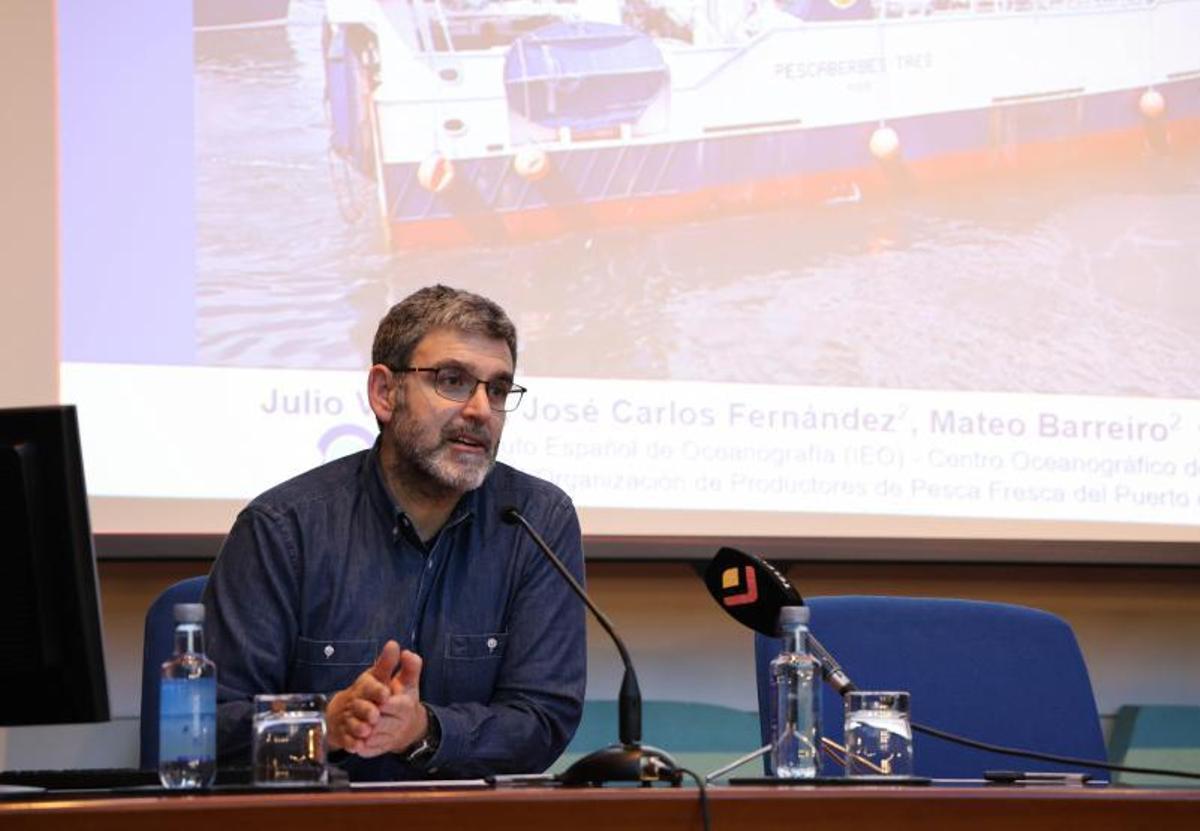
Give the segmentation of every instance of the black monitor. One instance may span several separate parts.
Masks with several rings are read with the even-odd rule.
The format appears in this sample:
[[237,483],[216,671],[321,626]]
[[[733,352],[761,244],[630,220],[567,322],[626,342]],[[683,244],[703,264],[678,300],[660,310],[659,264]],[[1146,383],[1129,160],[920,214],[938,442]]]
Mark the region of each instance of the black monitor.
[[76,413],[72,405],[22,409],[0,409],[0,726],[108,721],[109,710],[96,573]]

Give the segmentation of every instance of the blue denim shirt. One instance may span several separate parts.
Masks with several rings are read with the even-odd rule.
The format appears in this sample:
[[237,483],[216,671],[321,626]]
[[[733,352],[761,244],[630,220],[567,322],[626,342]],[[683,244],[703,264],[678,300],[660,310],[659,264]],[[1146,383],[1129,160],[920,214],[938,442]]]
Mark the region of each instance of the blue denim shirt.
[[422,656],[421,696],[441,726],[441,743],[435,755],[417,769],[394,753],[367,760],[347,753],[341,763],[353,779],[378,780],[544,771],[572,738],[581,714],[586,672],[584,607],[522,529],[502,522],[501,509],[516,506],[582,582],[583,556],[578,518],[568,496],[553,485],[498,463],[480,488],[464,495],[439,533],[425,546],[386,489],[379,463],[376,447],[324,465],[263,493],[240,513],[213,567],[205,593],[206,637],[218,674],[218,755],[224,763],[248,764],[253,694],[269,692],[335,692],[350,685],[391,638]]

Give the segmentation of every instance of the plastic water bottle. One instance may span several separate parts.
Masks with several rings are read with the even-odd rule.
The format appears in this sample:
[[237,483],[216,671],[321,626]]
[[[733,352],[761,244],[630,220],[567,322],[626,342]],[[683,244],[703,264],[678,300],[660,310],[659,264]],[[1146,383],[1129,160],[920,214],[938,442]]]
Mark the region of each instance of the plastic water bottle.
[[160,704],[159,743],[159,777],[165,788],[205,788],[213,782],[216,770],[216,667],[204,654],[203,629],[205,607],[201,604],[175,604],[174,656],[162,665]]
[[779,623],[779,633],[783,640],[782,651],[770,664],[771,690],[773,699],[771,756],[775,776],[783,778],[815,778],[818,771],[820,743],[819,698],[817,684],[820,674],[820,664],[807,650],[809,608],[801,606],[781,608]]

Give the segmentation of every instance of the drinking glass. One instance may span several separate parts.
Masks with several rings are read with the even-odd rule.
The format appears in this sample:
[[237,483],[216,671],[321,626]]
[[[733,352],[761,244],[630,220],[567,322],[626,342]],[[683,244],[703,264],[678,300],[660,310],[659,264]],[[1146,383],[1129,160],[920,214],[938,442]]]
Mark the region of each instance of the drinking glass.
[[913,775],[913,751],[910,718],[909,693],[894,691],[851,691],[845,697],[844,739],[846,747],[845,774],[850,777],[873,776],[887,776],[906,777]]
[[312,786],[327,784],[326,749],[325,696],[320,694],[292,694],[256,694],[254,701],[252,766],[254,784],[268,786]]

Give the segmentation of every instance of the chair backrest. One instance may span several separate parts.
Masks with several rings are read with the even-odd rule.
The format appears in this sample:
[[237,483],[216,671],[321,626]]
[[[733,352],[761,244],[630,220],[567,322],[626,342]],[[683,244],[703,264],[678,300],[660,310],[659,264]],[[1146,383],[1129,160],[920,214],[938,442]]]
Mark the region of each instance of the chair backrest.
[[207,581],[206,575],[186,579],[169,586],[153,601],[146,613],[143,647],[141,704],[140,711],[140,769],[156,769],[158,764],[159,734],[159,705],[161,666],[173,652],[174,619],[173,608],[176,603],[199,603]]
[[[1087,669],[1070,626],[1051,613],[1020,606],[979,601],[898,597],[833,596],[809,598],[811,629],[861,690],[909,690],[913,722],[992,744],[1099,761],[1106,760],[1105,745]],[[938,778],[979,778],[985,770],[1084,770],[1107,780],[1108,774],[1102,770],[1023,759],[969,748],[917,733],[914,737],[914,765],[916,774]],[[779,653],[780,640],[756,635],[755,642],[760,722],[764,743],[769,742],[769,663]],[[843,707],[836,693],[825,683],[821,698],[823,735],[842,743]],[[841,770],[828,756],[823,763],[823,773],[840,776]]]

